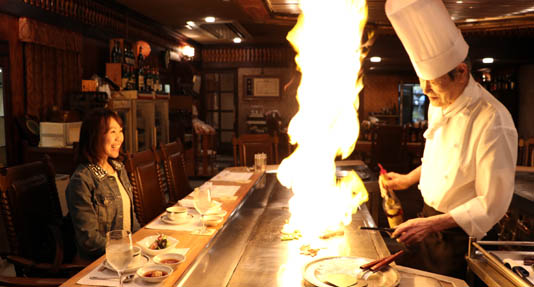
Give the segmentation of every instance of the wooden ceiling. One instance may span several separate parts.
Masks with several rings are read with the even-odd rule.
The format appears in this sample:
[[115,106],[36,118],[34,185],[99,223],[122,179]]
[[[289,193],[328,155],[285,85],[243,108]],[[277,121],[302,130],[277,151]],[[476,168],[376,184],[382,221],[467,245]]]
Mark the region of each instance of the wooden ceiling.
[[[234,36],[242,36],[247,44],[267,43],[278,44],[285,42],[285,36],[295,23],[299,13],[298,0],[150,0],[115,0],[119,3],[184,35],[193,41],[204,45],[219,44],[230,44]],[[443,0],[454,20],[464,33],[487,33],[497,31],[513,33],[526,33],[533,36],[534,24],[534,0]],[[393,33],[384,12],[385,0],[367,0],[369,13],[368,22],[369,26],[385,33]],[[202,20],[207,16],[216,16],[216,27],[208,27]],[[186,21],[194,21],[198,25],[190,29],[186,28]],[[331,1],[329,0],[315,0],[319,1]]]

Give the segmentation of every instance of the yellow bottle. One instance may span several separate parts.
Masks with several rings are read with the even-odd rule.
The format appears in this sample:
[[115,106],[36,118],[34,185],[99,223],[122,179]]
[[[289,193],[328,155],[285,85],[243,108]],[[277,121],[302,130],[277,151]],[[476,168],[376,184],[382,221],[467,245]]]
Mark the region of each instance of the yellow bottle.
[[391,228],[395,227],[403,222],[403,211],[401,203],[399,199],[393,191],[387,189],[383,186],[384,176],[382,173],[379,177],[379,185],[381,193],[382,198],[383,198],[382,202],[382,206],[385,213],[387,217],[388,223]]

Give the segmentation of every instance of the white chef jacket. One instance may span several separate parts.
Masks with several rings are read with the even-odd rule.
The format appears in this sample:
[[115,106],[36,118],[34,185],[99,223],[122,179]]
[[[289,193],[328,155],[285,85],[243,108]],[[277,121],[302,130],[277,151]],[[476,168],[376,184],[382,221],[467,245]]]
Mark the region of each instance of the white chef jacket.
[[424,135],[426,140],[419,187],[426,204],[441,212],[450,214],[458,225],[469,235],[481,239],[492,226],[501,219],[508,209],[514,191],[515,169],[517,154],[518,136],[511,116],[507,109],[487,91],[470,77],[468,84],[462,94],[450,105],[444,108],[430,106],[428,113],[429,127]]

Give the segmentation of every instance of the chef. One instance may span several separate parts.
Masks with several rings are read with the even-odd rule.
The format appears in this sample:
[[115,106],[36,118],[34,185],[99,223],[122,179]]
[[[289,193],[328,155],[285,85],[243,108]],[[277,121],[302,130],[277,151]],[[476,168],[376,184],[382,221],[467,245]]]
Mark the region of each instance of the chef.
[[511,115],[501,103],[472,78],[468,58],[468,45],[455,25],[441,0],[388,0],[385,5],[386,14],[407,52],[418,76],[423,90],[430,100],[428,115],[429,126],[424,135],[426,143],[421,165],[408,174],[388,173],[384,185],[391,190],[405,189],[417,183],[425,202],[420,218],[411,219],[399,225],[392,235],[416,253],[404,257],[405,261],[396,263],[463,279],[466,269],[465,257],[468,246],[468,235],[481,239],[498,222],[508,209],[513,193],[518,137]]

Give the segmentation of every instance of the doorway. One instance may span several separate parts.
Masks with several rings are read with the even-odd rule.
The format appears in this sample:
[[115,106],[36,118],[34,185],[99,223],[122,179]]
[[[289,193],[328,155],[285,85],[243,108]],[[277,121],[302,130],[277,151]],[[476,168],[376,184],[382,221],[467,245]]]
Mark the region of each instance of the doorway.
[[237,91],[236,70],[220,70],[218,71],[204,72],[204,98],[205,116],[206,122],[214,127],[216,131],[216,140],[218,144],[218,153],[223,154],[232,154],[232,139],[236,130],[237,108]]

